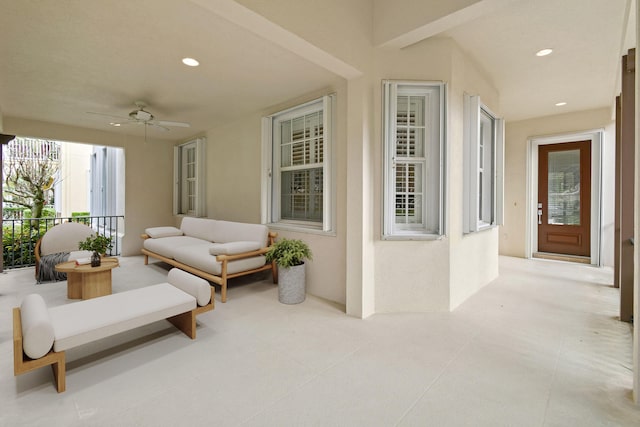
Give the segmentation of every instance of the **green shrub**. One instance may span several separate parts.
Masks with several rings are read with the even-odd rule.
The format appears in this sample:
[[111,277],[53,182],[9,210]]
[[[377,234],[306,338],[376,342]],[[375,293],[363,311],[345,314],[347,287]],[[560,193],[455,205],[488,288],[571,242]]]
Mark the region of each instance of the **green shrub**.
[[280,267],[290,267],[302,264],[306,258],[312,260],[312,252],[305,242],[301,240],[282,238],[271,246],[266,254],[265,253],[267,263],[275,261]]
[[29,266],[35,264],[35,258],[34,251],[36,243],[41,236],[45,231],[43,222],[39,230],[35,230],[30,227],[29,222],[25,222],[15,227],[9,226],[3,226],[3,261],[5,266]]

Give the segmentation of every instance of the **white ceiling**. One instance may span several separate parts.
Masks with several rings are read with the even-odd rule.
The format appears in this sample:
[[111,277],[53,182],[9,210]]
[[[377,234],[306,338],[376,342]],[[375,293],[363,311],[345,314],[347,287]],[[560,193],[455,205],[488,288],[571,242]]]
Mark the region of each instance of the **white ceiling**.
[[[441,35],[454,38],[467,52],[471,53],[486,71],[499,91],[501,100],[501,113],[509,120],[518,120],[580,110],[612,106],[617,92],[620,58],[621,52],[635,46],[634,28],[627,28],[630,1],[622,0],[522,0],[511,3],[496,14],[485,16],[448,31]],[[554,48],[553,54],[545,57],[536,57],[535,53],[544,48]],[[554,105],[558,102],[567,102],[566,106],[559,108]],[[635,13],[631,18],[635,23]]]
[[[141,133],[140,127],[114,128],[109,125],[111,119],[86,113],[90,111],[126,116],[138,100],[146,101],[151,112],[160,120],[191,122],[191,129],[172,128],[168,133],[152,129],[154,138],[180,140],[234,119],[244,114],[287,101],[328,86],[337,79],[336,75],[192,2],[171,0],[99,1],[30,1],[0,0],[0,110],[5,117],[16,117],[111,131]],[[501,111],[508,121],[611,105],[615,93],[620,52],[625,44],[626,26],[628,0],[521,0],[511,2],[498,12],[472,21],[439,35],[453,38],[476,59],[501,94]],[[198,57],[202,66],[190,69],[179,62],[185,56]],[[543,46],[556,49],[550,57],[538,58],[533,54]],[[553,106],[558,100],[569,103],[563,109]]]
[[[248,112],[285,101],[326,86],[335,79],[334,75],[190,2],[164,0],[107,1],[28,1],[0,0],[0,107],[4,116],[37,119],[57,123],[122,132],[139,129],[112,128],[109,124],[112,119],[85,113],[89,111],[127,116],[137,99],[145,101],[157,119],[192,123],[190,129],[173,128],[168,132],[150,128],[156,138],[181,139],[213,127]],[[196,57],[202,64],[194,69],[180,63],[184,56]]]

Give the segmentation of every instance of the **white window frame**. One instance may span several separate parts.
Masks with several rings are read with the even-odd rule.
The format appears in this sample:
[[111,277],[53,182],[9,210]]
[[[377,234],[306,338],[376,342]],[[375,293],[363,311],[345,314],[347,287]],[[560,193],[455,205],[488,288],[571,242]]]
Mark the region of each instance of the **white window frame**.
[[[206,139],[202,137],[181,144],[174,147],[174,182],[173,205],[173,214],[178,215],[200,217],[206,216],[206,195],[205,191],[206,173],[205,167],[206,151]],[[182,161],[187,150],[195,146],[195,204],[194,202],[195,209],[191,210],[184,209],[182,199],[182,190],[184,186],[185,177],[183,172]]]
[[[382,239],[387,240],[423,240],[438,239],[445,235],[445,196],[446,122],[446,85],[442,82],[423,82],[384,80],[383,85],[383,160],[384,164],[383,183],[383,222]],[[424,154],[423,158],[413,157],[401,158],[396,156],[397,114],[398,95],[425,96],[424,139]],[[423,167],[422,179],[419,185],[423,188],[422,219],[418,224],[398,224],[396,217],[396,165],[401,163],[417,164]]]
[[[267,224],[272,228],[335,235],[336,206],[335,161],[335,110],[336,94],[331,94],[315,100],[284,110],[263,118],[262,123],[262,192],[261,217],[262,223]],[[278,138],[279,122],[323,110],[323,159],[322,163],[323,177],[323,194],[322,221],[315,221],[282,219],[281,214],[280,159],[281,153]]]
[[[464,94],[464,187],[463,232],[467,234],[494,227],[503,223],[503,206],[504,184],[503,180],[504,160],[504,120],[492,112],[487,106],[483,104],[479,96]],[[481,134],[481,123],[483,114],[493,122],[489,133]],[[479,178],[481,171],[486,179],[482,183]],[[484,205],[483,214],[480,213],[481,203]],[[490,135],[490,141],[485,141],[486,135]],[[488,195],[489,201],[485,203]]]

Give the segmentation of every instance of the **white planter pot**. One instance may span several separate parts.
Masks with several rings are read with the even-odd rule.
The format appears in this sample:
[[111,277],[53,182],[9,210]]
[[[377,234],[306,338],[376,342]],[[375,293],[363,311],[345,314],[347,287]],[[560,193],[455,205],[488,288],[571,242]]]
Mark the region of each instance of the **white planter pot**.
[[278,293],[280,302],[286,304],[297,304],[303,302],[305,299],[306,288],[305,269],[305,265],[304,263],[300,265],[286,268],[278,266]]

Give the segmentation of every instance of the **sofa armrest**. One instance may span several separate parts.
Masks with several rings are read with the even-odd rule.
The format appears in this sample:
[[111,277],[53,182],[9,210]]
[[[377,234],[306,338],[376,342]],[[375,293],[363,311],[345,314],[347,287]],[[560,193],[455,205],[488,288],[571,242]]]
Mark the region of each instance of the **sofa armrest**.
[[258,256],[263,255],[270,249],[267,247],[256,250],[237,254],[229,255],[216,255],[216,261],[221,262],[226,261],[230,261]]
[[268,246],[270,246],[274,244],[277,237],[277,233],[272,231],[269,231],[268,238]]

